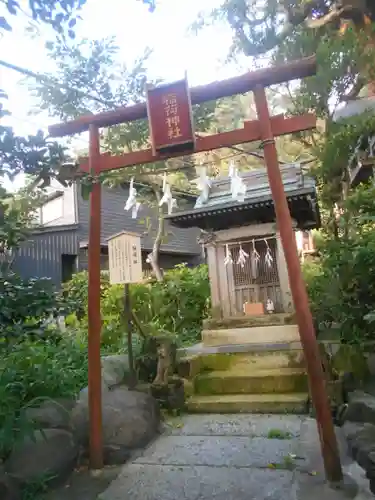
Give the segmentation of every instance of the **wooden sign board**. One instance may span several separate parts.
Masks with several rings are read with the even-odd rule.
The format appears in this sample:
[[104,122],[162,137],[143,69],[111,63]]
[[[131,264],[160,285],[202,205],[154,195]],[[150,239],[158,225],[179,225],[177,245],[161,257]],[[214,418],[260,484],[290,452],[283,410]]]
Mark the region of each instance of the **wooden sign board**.
[[264,315],[264,307],[263,303],[249,303],[247,302],[243,304],[243,306],[244,314],[248,316],[255,316]]
[[140,237],[137,233],[121,232],[108,239],[109,270],[110,280],[110,284],[118,284],[137,283],[142,281],[143,277],[141,249]]
[[159,153],[164,154],[178,151],[185,152],[193,151],[195,146],[195,141],[190,94],[187,79],[176,81],[176,82],[147,89],[147,107],[148,117],[153,154]]

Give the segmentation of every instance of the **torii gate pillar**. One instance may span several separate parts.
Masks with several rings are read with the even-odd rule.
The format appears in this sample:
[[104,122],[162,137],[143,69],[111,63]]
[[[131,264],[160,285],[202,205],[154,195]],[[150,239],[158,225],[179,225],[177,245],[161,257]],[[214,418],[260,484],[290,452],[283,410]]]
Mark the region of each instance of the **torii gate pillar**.
[[298,327],[307,365],[311,395],[316,410],[318,427],[324,463],[328,479],[335,483],[343,479],[337,444],[324,377],[322,365],[311,314],[306,287],[303,279],[296,241],[279,165],[275,142],[272,131],[270,117],[265,90],[263,87],[257,87],[254,91],[255,104],[260,127],[264,150],[264,156],[279,230],[288,272],[291,291],[296,312]]

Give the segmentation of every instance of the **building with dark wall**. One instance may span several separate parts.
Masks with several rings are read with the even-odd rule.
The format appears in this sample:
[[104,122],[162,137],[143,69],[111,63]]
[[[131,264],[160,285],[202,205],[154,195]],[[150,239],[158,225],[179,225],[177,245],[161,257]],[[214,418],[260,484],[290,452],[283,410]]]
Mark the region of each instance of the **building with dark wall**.
[[[13,269],[24,277],[50,277],[57,286],[70,279],[73,273],[87,268],[88,261],[89,215],[89,202],[81,198],[79,185],[75,184],[65,188],[57,182],[51,186],[47,202],[40,208],[37,218],[38,227],[27,241],[23,243],[15,257]],[[146,259],[153,246],[153,238],[158,225],[153,208],[142,205],[136,220],[131,218],[131,213],[123,210],[128,196],[128,186],[115,188],[102,187],[102,220],[101,235],[102,269],[108,269],[108,251],[107,238],[123,230],[139,233],[141,237],[142,253],[145,271],[149,270]],[[167,236],[161,247],[159,264],[162,268],[167,269],[179,263],[185,262],[191,265],[196,265],[202,261],[202,252],[197,240],[200,230],[174,228],[166,222]],[[188,206],[193,204],[196,199],[182,192],[179,196],[182,203]]]

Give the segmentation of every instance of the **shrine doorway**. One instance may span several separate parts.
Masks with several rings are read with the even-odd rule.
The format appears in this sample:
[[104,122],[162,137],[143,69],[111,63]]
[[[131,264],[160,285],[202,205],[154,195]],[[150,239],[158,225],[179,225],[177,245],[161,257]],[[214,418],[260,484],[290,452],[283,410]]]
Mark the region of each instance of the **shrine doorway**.
[[[268,298],[272,301],[276,312],[283,312],[283,306],[277,260],[277,246],[276,237],[267,237],[263,239],[247,240],[227,244],[230,249],[234,265],[226,266],[229,289],[229,296],[231,299],[231,316],[244,315],[244,303],[263,303],[265,310]],[[241,250],[249,256],[242,264],[240,258]]]

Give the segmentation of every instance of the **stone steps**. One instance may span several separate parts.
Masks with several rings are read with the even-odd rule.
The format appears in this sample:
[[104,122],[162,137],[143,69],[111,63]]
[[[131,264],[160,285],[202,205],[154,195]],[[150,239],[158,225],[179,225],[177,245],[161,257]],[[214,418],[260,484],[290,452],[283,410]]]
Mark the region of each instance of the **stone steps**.
[[291,394],[240,394],[212,395],[208,396],[194,395],[187,402],[188,411],[192,413],[241,413],[282,414],[286,413],[301,414],[306,413],[308,396],[307,393],[293,393]]
[[240,328],[216,329],[203,329],[202,334],[202,341],[205,346],[235,345],[240,344],[257,344],[261,343],[266,344],[273,344],[276,342],[297,342],[300,340],[298,326],[293,324],[286,325],[284,324],[276,324],[278,325],[255,326]]
[[183,352],[183,356],[179,360],[179,374],[184,378],[191,379],[195,377],[200,373],[205,374],[210,371],[221,371],[241,373],[246,375],[261,370],[269,370],[289,368],[304,368],[305,366],[303,351],[299,344],[284,344],[278,348],[242,350],[242,345],[240,350],[228,349],[235,346],[221,346],[214,351],[205,347],[200,349],[196,348],[190,352]]
[[248,369],[239,371],[232,370],[228,371],[215,371],[203,373],[196,376],[194,380],[194,385],[195,393],[199,395],[240,394],[261,394],[290,393],[292,392],[299,393],[308,391],[308,382],[305,370],[301,368],[282,368],[262,370],[254,370],[250,365]]
[[307,408],[308,394],[308,383],[303,352],[295,325],[285,323],[263,326],[259,320],[257,326],[238,328],[229,331],[226,324],[220,325],[221,329],[215,331],[212,337],[203,333],[203,343],[181,351],[179,361],[179,375],[185,379],[187,392],[187,410],[196,413],[305,413]]
[[234,329],[264,326],[269,326],[292,325],[297,323],[295,314],[285,313],[276,313],[274,314],[265,314],[257,316],[250,316],[244,315],[217,319],[211,318],[203,321],[203,329],[206,330]]

